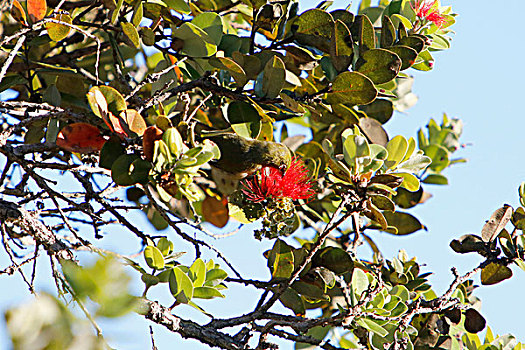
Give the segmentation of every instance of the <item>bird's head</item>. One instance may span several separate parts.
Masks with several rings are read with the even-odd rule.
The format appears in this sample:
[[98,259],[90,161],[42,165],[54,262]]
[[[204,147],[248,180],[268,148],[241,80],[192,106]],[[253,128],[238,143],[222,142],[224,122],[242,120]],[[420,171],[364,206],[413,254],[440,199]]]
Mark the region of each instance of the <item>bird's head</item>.
[[264,160],[263,165],[269,165],[279,169],[283,175],[290,165],[292,158],[292,154],[289,148],[282,144],[274,142],[267,142],[267,152],[264,153]]

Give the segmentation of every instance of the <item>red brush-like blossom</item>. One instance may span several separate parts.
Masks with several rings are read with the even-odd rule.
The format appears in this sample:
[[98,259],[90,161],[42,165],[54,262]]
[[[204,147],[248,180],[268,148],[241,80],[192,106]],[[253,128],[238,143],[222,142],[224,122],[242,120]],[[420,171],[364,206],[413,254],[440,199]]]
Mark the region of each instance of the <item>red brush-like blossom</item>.
[[304,165],[300,159],[294,158],[289,167],[284,174],[279,169],[269,166],[263,167],[252,179],[243,182],[244,189],[242,191],[250,201],[257,203],[270,198],[289,198],[293,200],[303,199],[307,199],[315,194],[312,182]]
[[433,22],[436,26],[441,27],[446,21],[445,17],[440,13],[437,4],[437,0],[416,0],[413,7],[416,14],[418,18]]

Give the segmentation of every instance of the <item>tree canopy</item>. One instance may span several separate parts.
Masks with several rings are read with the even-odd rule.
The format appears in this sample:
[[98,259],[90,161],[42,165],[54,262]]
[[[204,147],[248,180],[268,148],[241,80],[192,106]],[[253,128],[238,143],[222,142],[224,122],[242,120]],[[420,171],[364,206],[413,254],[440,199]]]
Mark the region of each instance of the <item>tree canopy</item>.
[[[442,295],[435,292],[421,263],[402,250],[394,257],[384,256],[376,243],[378,231],[402,237],[427,229],[411,209],[426,202],[434,186],[448,185],[444,170],[465,160],[454,153],[461,149],[462,121],[444,114],[441,120],[432,119],[413,137],[389,134],[385,123],[416,104],[411,71],[432,72],[435,58],[449,48],[456,14],[435,0],[362,0],[357,13],[332,7],[332,1],[324,1],[311,9],[301,9],[298,1],[226,0],[12,0],[3,2],[0,22],[0,119],[0,231],[4,254],[12,263],[0,271],[2,279],[17,274],[37,298],[31,303],[9,309],[4,316],[14,349],[103,349],[112,347],[97,320],[134,312],[179,336],[221,349],[275,349],[282,347],[336,349],[522,349],[514,337],[493,335],[480,311],[472,277],[480,273],[482,285],[493,285],[512,277],[511,264],[525,270],[525,183],[519,186],[517,208],[506,204],[495,210],[478,234],[462,235],[449,244],[459,254],[476,253],[483,261],[462,276],[453,265],[448,289]],[[261,241],[270,241],[271,249],[259,248],[268,265],[266,280],[241,273],[215,242],[238,232],[240,226],[254,232],[250,244],[262,247]],[[241,286],[258,300],[251,308],[224,318],[206,309],[203,300],[228,298],[228,287]],[[47,278],[56,284],[55,293],[42,293],[34,283],[45,261],[52,267]],[[184,307],[192,307],[210,319],[204,324],[184,317]],[[117,240],[133,241],[139,253],[124,256]],[[368,246],[373,254],[365,254],[358,247]],[[487,330],[483,341],[476,333]],[[169,295],[158,298],[159,289]],[[117,242],[108,250],[106,242]],[[142,295],[131,293],[140,287]]]

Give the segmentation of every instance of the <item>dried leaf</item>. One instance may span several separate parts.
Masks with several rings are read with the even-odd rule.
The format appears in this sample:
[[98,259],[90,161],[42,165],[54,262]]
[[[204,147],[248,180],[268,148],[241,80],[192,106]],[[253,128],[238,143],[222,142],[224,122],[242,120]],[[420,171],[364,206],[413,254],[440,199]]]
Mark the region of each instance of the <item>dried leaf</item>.
[[46,14],[47,8],[46,0],[28,0],[27,3],[27,12],[31,21],[34,23],[44,18]]
[[57,137],[56,145],[68,151],[78,153],[86,153],[99,152],[106,141],[104,137],[101,134],[99,129],[95,126],[85,123],[73,123],[61,129]]
[[202,203],[202,213],[205,219],[205,220],[209,222],[215,226],[220,228],[225,227],[229,220],[228,206],[224,202],[212,197],[207,196]]

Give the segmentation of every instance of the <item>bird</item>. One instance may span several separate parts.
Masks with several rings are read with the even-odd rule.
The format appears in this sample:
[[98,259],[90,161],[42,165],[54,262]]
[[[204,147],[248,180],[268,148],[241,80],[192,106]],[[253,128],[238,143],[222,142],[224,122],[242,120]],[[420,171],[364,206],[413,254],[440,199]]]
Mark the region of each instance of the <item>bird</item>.
[[292,159],[292,153],[290,149],[283,144],[271,141],[263,141],[252,139],[248,139],[234,133],[227,132],[209,136],[202,136],[217,145],[221,153],[221,157],[217,160],[211,161],[211,175],[219,191],[223,194],[227,196],[237,190],[241,180],[253,174],[264,166],[269,166],[274,167],[280,170],[284,173],[288,168]]

